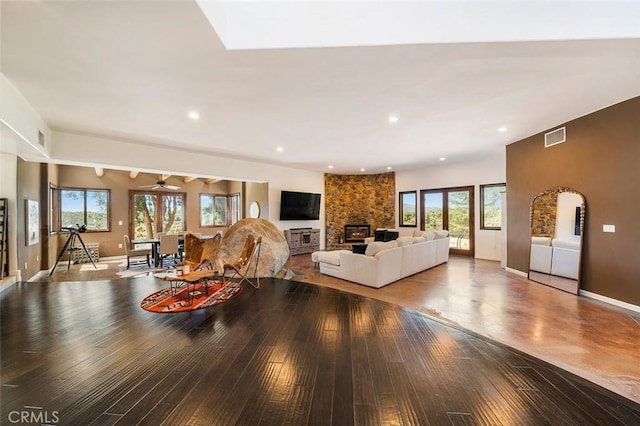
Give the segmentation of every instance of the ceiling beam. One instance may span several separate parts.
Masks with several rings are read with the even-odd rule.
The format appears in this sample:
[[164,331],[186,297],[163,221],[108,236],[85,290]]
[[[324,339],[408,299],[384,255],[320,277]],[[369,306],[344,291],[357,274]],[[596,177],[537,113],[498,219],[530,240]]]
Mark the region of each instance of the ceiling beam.
[[210,179],[205,179],[205,183],[208,184],[212,184],[218,181],[219,181],[219,179],[209,178]]
[[134,179],[138,176],[139,172],[137,171],[131,171],[129,174],[130,179]]
[[185,182],[183,183],[188,183],[198,178],[190,176],[188,176],[186,177],[185,177],[183,181]]
[[168,175],[162,174],[161,176],[161,180],[165,181],[172,175],[168,174]]
[[95,167],[95,170],[96,176],[101,177],[105,176],[104,175],[104,169],[100,167]]

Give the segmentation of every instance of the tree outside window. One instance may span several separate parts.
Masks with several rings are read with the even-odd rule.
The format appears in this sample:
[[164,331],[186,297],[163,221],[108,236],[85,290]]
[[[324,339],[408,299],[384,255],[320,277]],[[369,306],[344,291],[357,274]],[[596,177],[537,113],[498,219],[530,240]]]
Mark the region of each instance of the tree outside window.
[[498,184],[480,185],[480,192],[481,196],[480,205],[481,210],[480,214],[481,220],[481,229],[490,230],[500,230],[502,225],[502,193],[506,191],[506,183],[500,183]]
[[228,196],[224,195],[200,194],[200,227],[224,226],[228,225]]
[[131,191],[133,209],[132,230],[133,239],[139,239],[154,238],[158,232],[163,232],[173,234],[177,234],[185,230],[186,226],[185,221],[185,210],[184,210],[186,194],[182,193],[155,192]]
[[109,190],[85,189],[69,189],[61,188],[58,190],[59,198],[59,216],[61,228],[85,224],[88,231],[109,231],[109,212],[110,208],[109,204],[110,194]]
[[400,214],[401,221],[400,226],[413,227],[417,226],[417,209],[416,205],[417,201],[417,191],[408,191],[406,192],[400,192],[400,198],[399,202]]

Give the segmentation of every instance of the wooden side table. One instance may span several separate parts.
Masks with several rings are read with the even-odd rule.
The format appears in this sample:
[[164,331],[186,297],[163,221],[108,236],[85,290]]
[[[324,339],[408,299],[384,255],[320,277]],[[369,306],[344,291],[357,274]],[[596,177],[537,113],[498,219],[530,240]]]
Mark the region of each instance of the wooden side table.
[[[201,293],[196,293],[195,288],[198,283],[204,281],[205,294],[208,295],[208,286],[206,281],[210,280],[214,280],[218,273],[216,270],[210,269],[205,269],[189,272],[191,273],[178,275],[175,271],[171,272],[154,274],[154,276],[170,283],[171,294],[175,295],[182,286],[186,286],[189,304],[191,304],[194,296]],[[193,285],[193,291],[189,289]]]

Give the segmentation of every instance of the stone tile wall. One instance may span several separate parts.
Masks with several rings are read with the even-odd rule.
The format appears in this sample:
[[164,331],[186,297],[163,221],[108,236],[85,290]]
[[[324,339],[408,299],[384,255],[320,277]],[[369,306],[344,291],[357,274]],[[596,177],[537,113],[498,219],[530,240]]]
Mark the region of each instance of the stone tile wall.
[[344,244],[340,244],[340,238],[344,238],[344,226],[348,224],[370,224],[372,233],[377,228],[394,228],[396,223],[395,216],[395,201],[396,195],[395,172],[373,175],[343,175],[325,174],[325,210],[326,244],[327,249],[343,248]]
[[533,203],[532,232],[532,236],[553,237],[555,236],[555,227],[557,211],[557,201],[558,197],[557,193],[543,195],[536,198]]

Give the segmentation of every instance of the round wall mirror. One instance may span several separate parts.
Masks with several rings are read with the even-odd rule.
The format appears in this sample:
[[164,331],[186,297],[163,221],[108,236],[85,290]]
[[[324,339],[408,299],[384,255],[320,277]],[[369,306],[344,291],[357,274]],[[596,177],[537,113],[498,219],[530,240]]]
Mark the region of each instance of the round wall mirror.
[[585,197],[578,192],[565,187],[551,188],[536,196],[532,202],[530,220],[531,232],[529,271],[528,276],[531,280],[557,288],[571,293],[578,294],[580,286],[580,273],[582,246],[584,235],[585,207]]
[[249,213],[250,218],[259,218],[260,216],[260,206],[258,202],[254,201],[250,204]]

